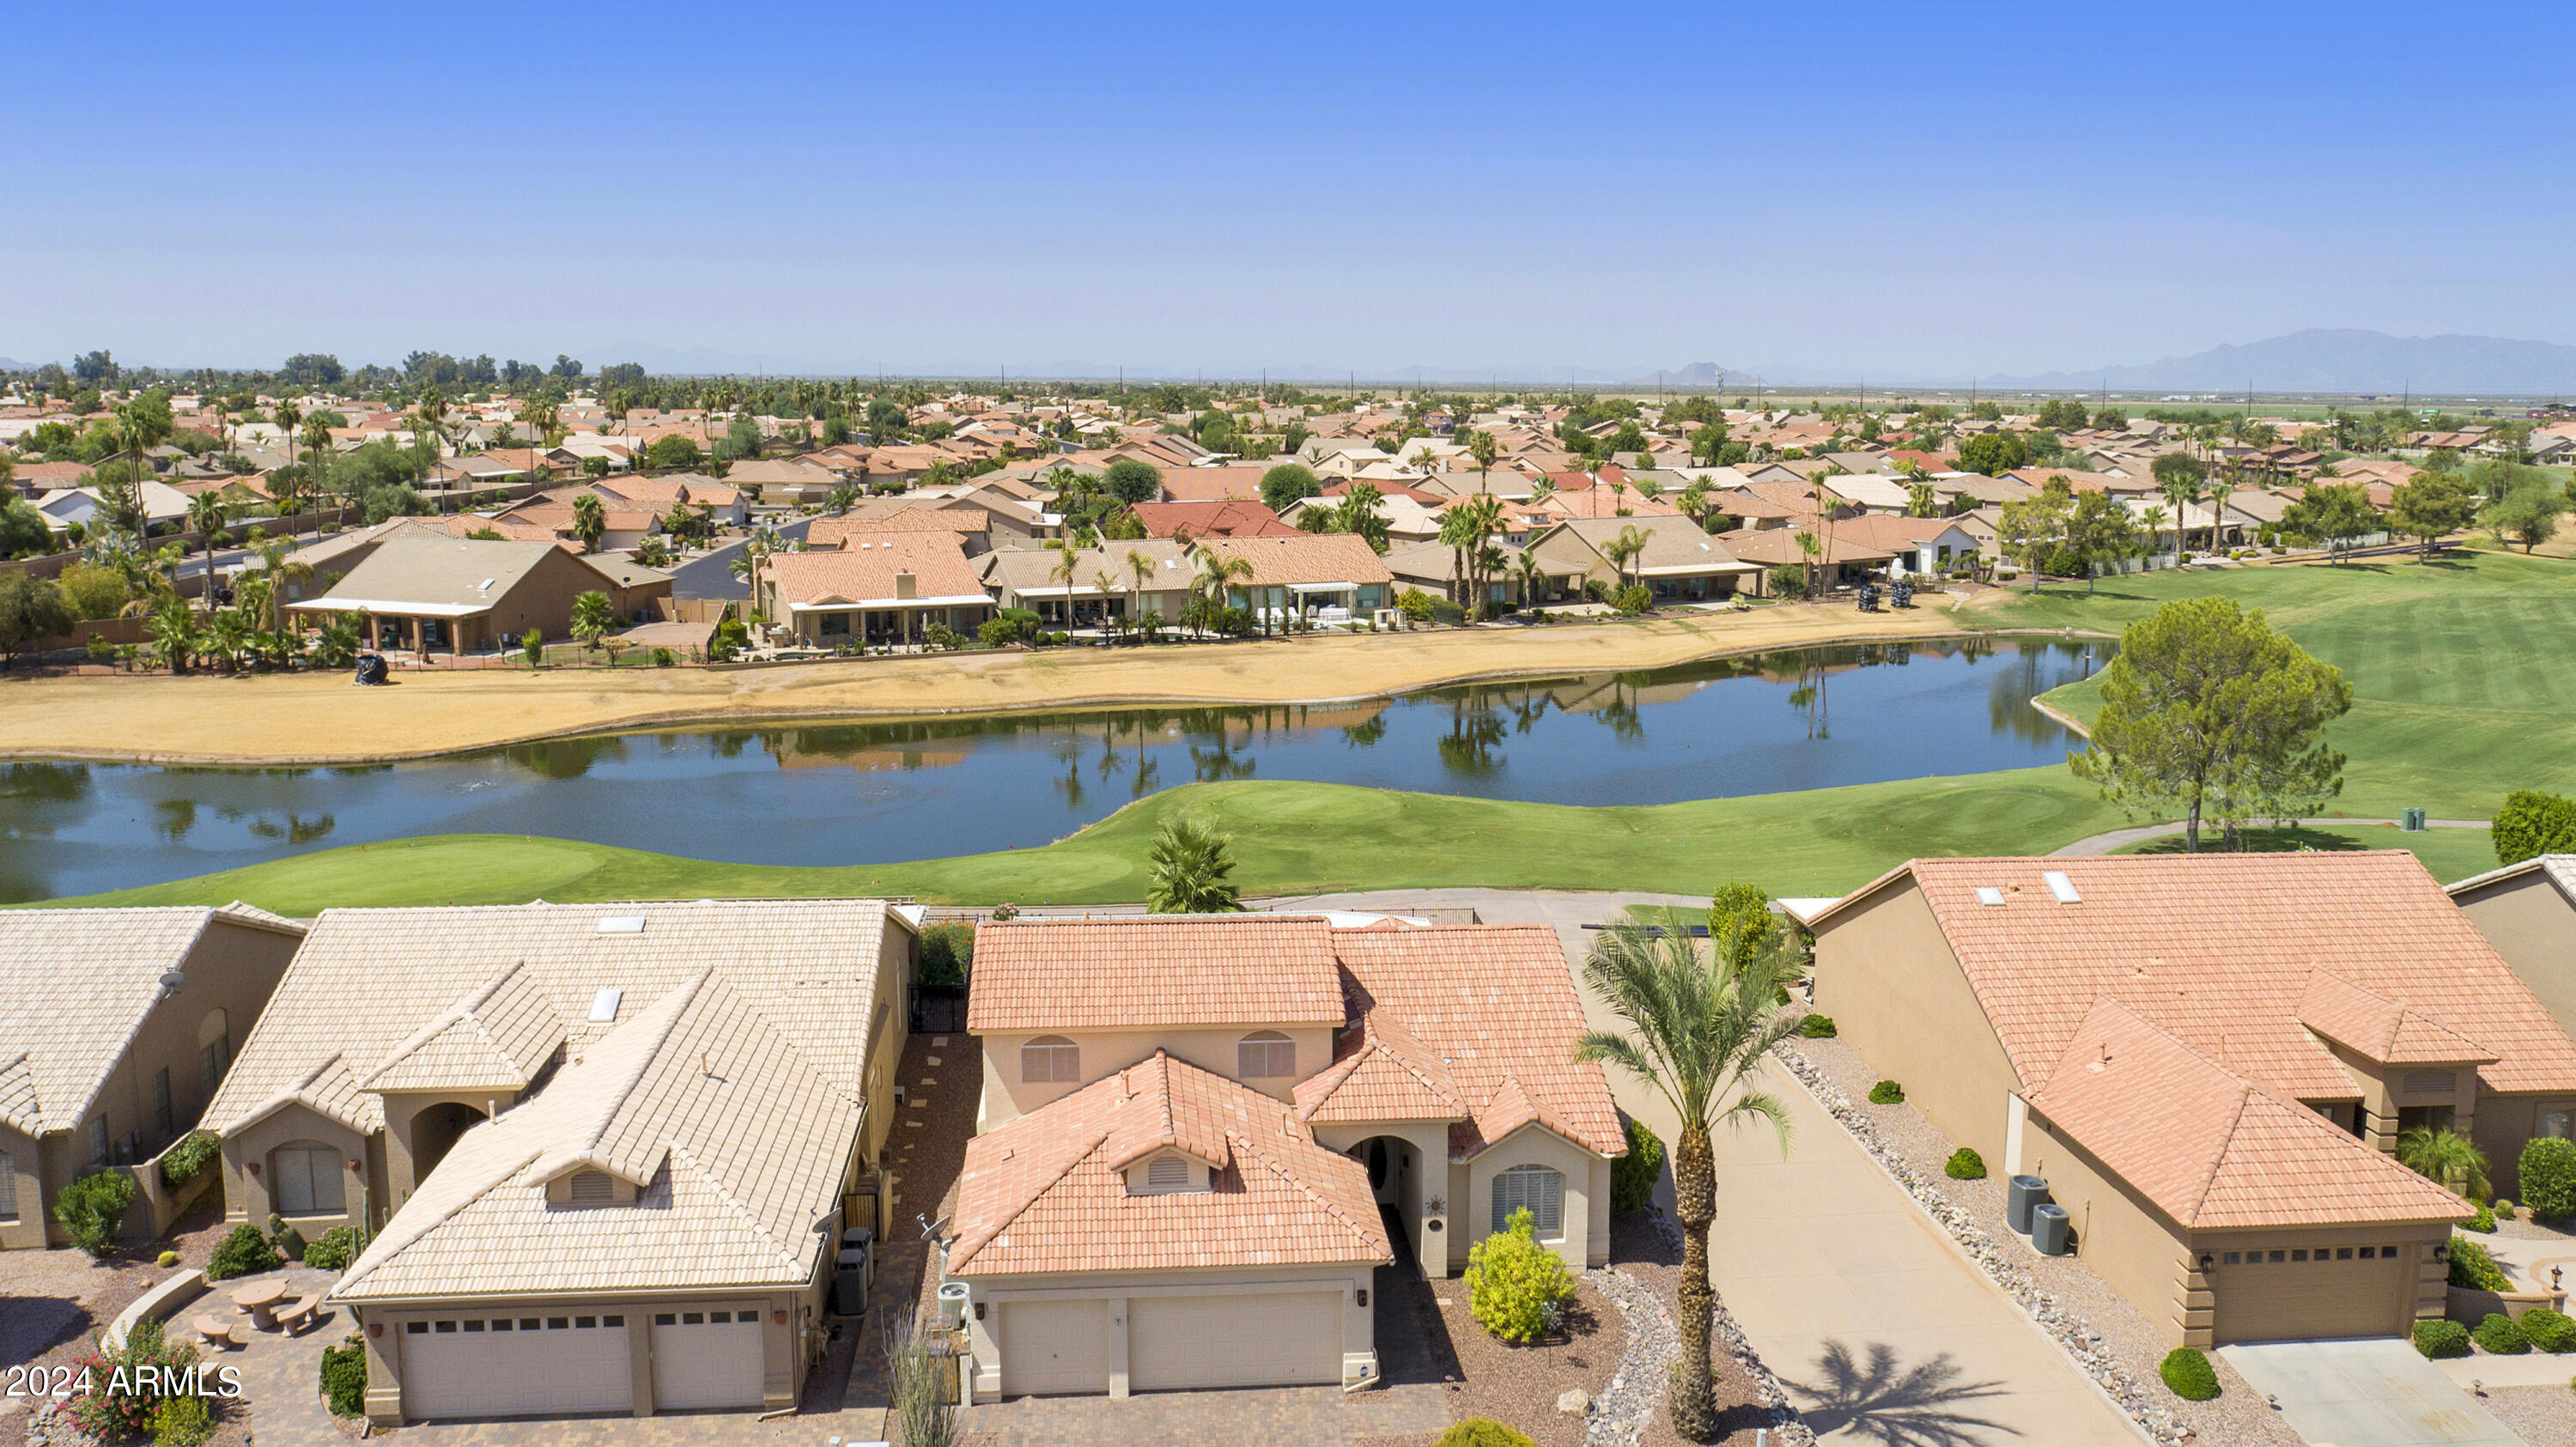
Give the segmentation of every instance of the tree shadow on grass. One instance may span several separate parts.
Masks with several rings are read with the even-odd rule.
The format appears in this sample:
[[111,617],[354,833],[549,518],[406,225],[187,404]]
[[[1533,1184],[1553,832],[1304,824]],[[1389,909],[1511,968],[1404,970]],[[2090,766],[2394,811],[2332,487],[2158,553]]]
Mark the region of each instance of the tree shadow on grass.
[[1788,1390],[1799,1399],[1801,1413],[1820,1438],[1838,1433],[1890,1447],[1973,1447],[2020,1435],[2017,1431],[1968,1411],[1969,1404],[2003,1395],[2000,1382],[1966,1382],[1947,1352],[1908,1367],[1900,1364],[1894,1347],[1881,1343],[1868,1346],[1866,1363],[1856,1359],[1846,1343],[1831,1341],[1815,1364],[1820,1379],[1811,1385],[1783,1379]]
[[[2338,852],[2403,847],[2395,827],[2356,822],[2344,831],[2295,826],[2286,828],[2257,827],[2241,830],[2239,844],[2227,844],[2216,831],[2204,825],[2201,853],[2272,852]],[[2178,834],[2159,837],[2122,852],[2140,854],[2184,854],[2186,838]],[[2370,835],[2389,835],[2385,842],[2371,842]]]

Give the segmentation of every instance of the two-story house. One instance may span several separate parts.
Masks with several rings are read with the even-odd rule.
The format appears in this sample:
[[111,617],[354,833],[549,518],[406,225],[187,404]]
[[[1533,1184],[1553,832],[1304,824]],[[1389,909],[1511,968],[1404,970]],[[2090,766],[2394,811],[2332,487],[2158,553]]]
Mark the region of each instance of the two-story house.
[[855,1220],[895,1120],[895,1070],[907,1035],[918,916],[876,900],[701,901],[324,911],[206,1118],[221,1137],[228,1217],[258,1223],[280,1213],[309,1239],[339,1224],[365,1224],[376,1236],[332,1290],[332,1301],[363,1309],[371,1421],[793,1406],[813,1361],[845,1224],[884,1228],[883,1218]]
[[1626,1146],[1602,1071],[1572,1058],[1585,1018],[1560,942],[1545,926],[1337,926],[1322,916],[1247,915],[1018,920],[979,928],[968,1025],[984,1048],[984,1092],[944,1250],[946,1278],[967,1286],[972,1391],[980,1397],[1366,1381],[1378,1374],[1369,1296],[1381,1267],[1448,1275],[1516,1210],[1531,1210],[1539,1237],[1577,1267],[1607,1260],[1610,1163]]
[[73,1179],[94,1170],[129,1170],[141,1188],[124,1224],[128,1234],[158,1235],[188,1197],[168,1190],[153,1162],[160,1151],[192,1130],[231,1068],[234,1051],[268,1003],[305,932],[289,920],[237,903],[221,908],[124,908],[0,912],[0,1250],[66,1245],[70,1238],[51,1214],[56,1197]]

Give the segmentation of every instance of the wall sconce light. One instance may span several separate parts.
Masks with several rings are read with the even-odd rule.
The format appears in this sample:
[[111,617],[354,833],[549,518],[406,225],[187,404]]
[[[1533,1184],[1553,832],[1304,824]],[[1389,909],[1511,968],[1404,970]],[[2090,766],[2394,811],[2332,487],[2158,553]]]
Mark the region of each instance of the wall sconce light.
[[2206,1273],[2213,1269],[2216,1260],[2212,1253],[2204,1252],[2198,1256],[2198,1267],[2201,1272]]
[[382,1334],[382,1323],[370,1323],[367,1327],[367,1334],[370,1339],[380,1338]]
[[1367,1288],[1358,1288],[1356,1295],[1356,1304],[1363,1309],[1369,1306],[1369,1293]]
[[772,1318],[773,1324],[785,1324],[787,1320],[787,1313],[782,1309],[772,1311]]
[[247,1164],[247,1168],[250,1174],[255,1177],[259,1176],[261,1172],[261,1164],[255,1161]]
[[2450,1259],[2450,1247],[2446,1244],[2436,1246],[2433,1252],[2433,1259],[2440,1263],[2447,1263]]
[[1440,1233],[1445,1229],[1444,1222],[1439,1219],[1435,1218],[1426,1222],[1426,1229],[1433,1233]]
[[986,1320],[986,1311],[987,1303],[981,1300],[973,1302],[973,1316],[978,1321]]
[[348,1172],[354,1175],[363,1175],[363,1163],[356,1159],[350,1159],[345,1162]]

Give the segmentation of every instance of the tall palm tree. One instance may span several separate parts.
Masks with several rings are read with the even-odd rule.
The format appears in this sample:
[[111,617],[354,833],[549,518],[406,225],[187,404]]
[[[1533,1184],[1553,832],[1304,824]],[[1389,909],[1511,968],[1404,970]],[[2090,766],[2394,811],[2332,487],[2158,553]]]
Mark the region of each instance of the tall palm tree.
[[1237,555],[1219,554],[1202,545],[1194,552],[1200,569],[1193,581],[1193,589],[1204,599],[1211,614],[1225,609],[1228,589],[1237,581],[1247,580],[1256,572],[1251,560]]
[[1144,607],[1144,597],[1149,579],[1157,567],[1155,559],[1141,552],[1131,549],[1126,552],[1125,561],[1135,585],[1134,598],[1134,607],[1140,617]]
[[1498,451],[1496,440],[1490,432],[1476,429],[1470,433],[1467,443],[1468,454],[1475,463],[1479,473],[1479,494],[1490,492],[1488,482],[1490,470],[1497,457]]
[[302,438],[313,459],[308,477],[318,500],[323,482],[323,458],[330,452],[333,440],[327,421],[318,416],[306,419]]
[[605,530],[604,504],[596,493],[585,492],[573,498],[572,507],[572,532],[582,544],[585,552],[595,552]]
[[1585,979],[1628,1028],[1587,1032],[1574,1047],[1576,1060],[1613,1064],[1652,1087],[1672,1108],[1680,1126],[1671,1157],[1684,1252],[1678,1297],[1682,1351],[1669,1401],[1673,1427],[1684,1439],[1705,1440],[1717,1428],[1710,1363],[1710,1332],[1714,1295],[1708,1277],[1708,1233],[1715,1214],[1714,1130],[1764,1120],[1774,1128],[1785,1156],[1791,1132],[1785,1101],[1763,1088],[1756,1075],[1771,1049],[1797,1033],[1797,1017],[1780,1009],[1776,1000],[1796,976],[1796,960],[1781,947],[1705,954],[1690,933],[1691,920],[1669,910],[1658,926],[1619,928],[1602,933],[1585,964]]
[[1074,626],[1072,596],[1080,561],[1081,543],[1077,537],[1067,536],[1049,541],[1045,546],[1057,555],[1049,571],[1049,579],[1061,581],[1064,586],[1064,625],[1068,631]]
[[1540,601],[1539,594],[1545,589],[1548,579],[1546,567],[1533,548],[1524,548],[1519,552],[1515,565],[1516,578],[1521,590],[1521,600],[1524,607],[1531,606]]
[[189,526],[201,535],[201,547],[205,561],[205,576],[201,596],[205,608],[210,612],[214,607],[214,577],[212,555],[216,547],[217,536],[229,520],[229,509],[217,493],[211,489],[190,498],[187,511]]
[[263,598],[263,627],[271,631],[283,628],[282,611],[289,585],[311,582],[316,574],[310,563],[295,556],[285,539],[273,539],[260,543],[257,550],[262,562],[261,573],[268,585]]
[[1623,590],[1629,583],[1629,565],[1644,551],[1650,540],[1648,535],[1631,523],[1623,526],[1617,535],[1603,544],[1602,551],[1617,571],[1620,586]]
[[729,565],[729,570],[736,579],[746,581],[751,591],[751,607],[757,611],[760,601],[760,575],[762,562],[773,552],[772,545],[766,536],[754,536],[746,542]]
[[2220,535],[2225,507],[2234,491],[2238,490],[2238,476],[2235,468],[2231,466],[2219,469],[2213,473],[2205,489],[2205,497],[2211,508],[2210,551],[2215,552],[2221,548]]

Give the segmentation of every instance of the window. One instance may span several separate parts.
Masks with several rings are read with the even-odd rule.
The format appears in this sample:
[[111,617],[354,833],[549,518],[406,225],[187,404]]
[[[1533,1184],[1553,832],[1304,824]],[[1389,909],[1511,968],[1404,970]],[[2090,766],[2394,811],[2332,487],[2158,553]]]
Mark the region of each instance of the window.
[[12,1156],[6,1152],[0,1152],[0,1221],[14,1221],[18,1219],[16,1200],[16,1178]]
[[597,1171],[580,1171],[570,1178],[568,1191],[570,1203],[576,1206],[591,1206],[611,1204],[614,1198],[613,1179],[605,1173]]
[[419,1321],[413,1321],[406,1324],[406,1334],[427,1334],[429,1328],[427,1323]]
[[94,1166],[103,1168],[111,1164],[111,1139],[109,1123],[103,1114],[90,1123],[89,1136],[90,1164]]
[[345,1211],[344,1180],[340,1155],[336,1149],[306,1143],[283,1146],[273,1153],[274,1194],[276,1210],[287,1216],[335,1213]]
[[1161,1194],[1193,1191],[1200,1186],[1199,1168],[1186,1158],[1175,1155],[1165,1155],[1156,1158],[1147,1164],[1142,1194]]
[[1553,1241],[1563,1237],[1563,1174],[1539,1165],[1521,1165],[1503,1171],[1495,1176],[1492,1189],[1492,1229],[1498,1233],[1506,1229],[1513,1213],[1523,1208],[1533,1212],[1537,1237]]
[[1295,1073],[1295,1049],[1293,1040],[1280,1032],[1264,1030],[1243,1037],[1238,1046],[1238,1075],[1244,1079],[1292,1077]]
[[2538,1114],[2538,1128],[2536,1134],[2543,1137],[2565,1139],[2571,1137],[2571,1120],[2576,1118],[2576,1112],[2565,1107],[2543,1108]]
[[847,637],[850,632],[850,615],[844,611],[819,614],[818,634],[822,636]]
[[154,1084],[155,1104],[155,1121],[158,1134],[163,1139],[169,1138],[174,1132],[175,1123],[169,1070],[165,1065],[156,1072]]
[[2241,1259],[2241,1253],[2234,1251],[2223,1252],[2222,1264],[2231,1266],[2239,1264]]
[[2447,1105],[2430,1105],[2426,1106],[2401,1106],[2398,1112],[2400,1132],[2413,1129],[2443,1130],[2452,1128],[2454,1120],[2454,1107]]
[[1079,1080],[1079,1047],[1072,1041],[1056,1036],[1041,1036],[1026,1042],[1021,1048],[1021,1077],[1024,1083],[1073,1083]]
[[205,1094],[210,1098],[220,1085],[231,1058],[227,1012],[216,1008],[202,1017],[198,1030],[199,1054]]

